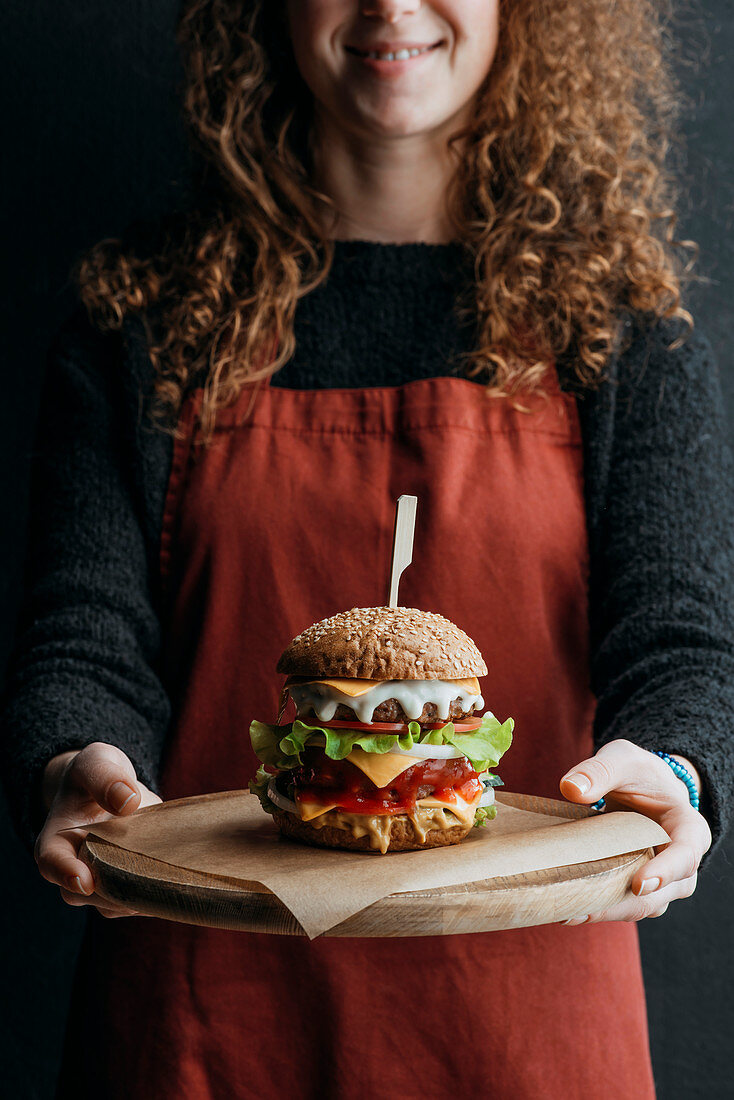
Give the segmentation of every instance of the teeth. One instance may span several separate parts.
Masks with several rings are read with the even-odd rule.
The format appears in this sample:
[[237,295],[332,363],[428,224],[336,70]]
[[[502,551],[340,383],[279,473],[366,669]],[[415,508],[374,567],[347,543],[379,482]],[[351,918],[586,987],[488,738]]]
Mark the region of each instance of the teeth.
[[380,53],[376,52],[368,52],[365,56],[371,59],[375,59],[388,61],[399,60],[406,60],[429,51],[433,47],[428,47],[421,49],[417,48],[407,49],[403,49],[393,52]]

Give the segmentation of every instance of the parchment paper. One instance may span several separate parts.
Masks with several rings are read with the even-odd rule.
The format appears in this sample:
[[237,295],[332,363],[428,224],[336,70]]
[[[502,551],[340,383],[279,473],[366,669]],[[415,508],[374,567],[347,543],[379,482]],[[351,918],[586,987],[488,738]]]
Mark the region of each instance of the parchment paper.
[[496,877],[592,861],[669,842],[665,831],[650,819],[632,812],[607,813],[577,821],[529,812],[501,802],[502,794],[498,796],[498,816],[485,828],[475,829],[458,845],[424,851],[382,855],[312,848],[281,838],[271,818],[263,812],[256,797],[244,790],[154,806],[125,818],[117,818],[93,827],[89,833],[135,852],[177,866],[250,884],[261,883],[287,906],[310,938],[315,938],[388,894],[482,881]]

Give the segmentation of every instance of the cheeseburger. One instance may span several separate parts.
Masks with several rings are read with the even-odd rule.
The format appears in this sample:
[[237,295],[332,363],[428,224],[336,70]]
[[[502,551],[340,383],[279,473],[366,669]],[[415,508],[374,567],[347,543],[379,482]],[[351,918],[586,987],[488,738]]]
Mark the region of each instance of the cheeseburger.
[[474,825],[484,825],[496,815],[493,788],[501,782],[491,771],[512,742],[513,719],[501,723],[489,712],[480,718],[484,703],[477,678],[488,672],[476,645],[462,630],[440,615],[409,608],[378,607],[345,611],[310,626],[290,642],[276,669],[287,677],[281,698],[280,722],[291,700],[297,713],[291,724],[270,726],[254,720],[250,731],[253,747],[262,764],[250,786],[285,835],[305,843],[327,847],[394,852],[448,845],[461,841]]

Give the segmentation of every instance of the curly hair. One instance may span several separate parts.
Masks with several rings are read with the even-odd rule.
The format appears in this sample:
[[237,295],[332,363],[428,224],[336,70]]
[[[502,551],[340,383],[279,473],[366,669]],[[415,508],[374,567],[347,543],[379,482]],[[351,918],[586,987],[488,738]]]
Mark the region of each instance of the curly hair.
[[[694,323],[681,303],[681,290],[695,257],[695,243],[674,240],[678,186],[667,164],[682,98],[672,70],[669,0],[500,0],[499,42],[494,62],[474,101],[471,120],[448,140],[457,164],[447,199],[451,220],[473,266],[474,280],[457,291],[456,315],[476,321],[474,346],[464,365],[465,374],[485,381],[490,393],[511,396],[541,387],[548,361],[568,359],[579,391],[597,386],[620,336],[620,312],[628,308]],[[145,323],[154,370],[154,416],[173,427],[185,396],[195,385],[202,386],[201,433],[210,439],[218,410],[235,400],[243,385],[274,373],[293,356],[296,302],[327,278],[333,257],[334,204],[313,184],[312,98],[296,67],[281,4],[266,0],[185,0],[177,31],[184,58],[184,109],[201,167],[197,202],[166,221],[152,248],[118,240],[101,241],[80,263],[77,275],[82,300],[97,328],[114,331],[135,314]]]

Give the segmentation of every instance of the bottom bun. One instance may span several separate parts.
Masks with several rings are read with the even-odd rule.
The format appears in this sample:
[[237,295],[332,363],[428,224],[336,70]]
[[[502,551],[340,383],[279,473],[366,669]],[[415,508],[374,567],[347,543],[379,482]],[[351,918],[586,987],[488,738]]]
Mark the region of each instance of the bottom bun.
[[[363,835],[355,836],[351,827],[324,824],[319,827],[313,821],[305,822],[294,814],[277,808],[273,813],[274,819],[282,833],[290,838],[314,846],[381,853],[428,849],[458,843],[466,837],[472,828],[472,824],[457,823],[448,827],[432,828],[425,831],[416,829],[410,816],[403,814],[380,817],[363,816],[363,822],[359,821],[361,815],[350,815],[364,831]],[[384,827],[386,817],[390,818],[389,833]]]

